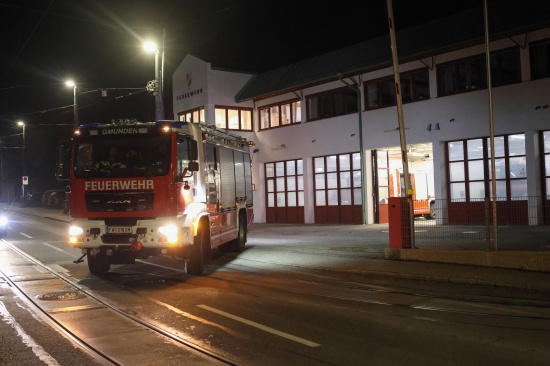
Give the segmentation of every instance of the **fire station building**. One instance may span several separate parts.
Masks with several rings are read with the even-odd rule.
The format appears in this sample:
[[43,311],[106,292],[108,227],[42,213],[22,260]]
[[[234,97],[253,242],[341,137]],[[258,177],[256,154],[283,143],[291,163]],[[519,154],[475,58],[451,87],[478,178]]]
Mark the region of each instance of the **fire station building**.
[[[488,46],[486,42],[483,8],[475,9],[396,32],[403,116],[400,131],[389,34],[260,74],[253,74],[220,69],[210,62],[188,54],[173,74],[173,114],[180,120],[194,122],[205,121],[243,136],[254,143],[250,148],[252,159],[255,221],[262,223],[370,224],[388,222],[388,197],[403,195],[403,160],[407,161],[416,194],[425,198],[465,204],[492,196],[492,160],[495,165],[496,195],[499,201],[526,201],[528,197],[536,197],[538,223],[547,223],[549,214],[544,210],[550,197],[550,5],[541,3],[538,12],[518,12],[513,9],[499,9],[498,16],[489,17]],[[405,133],[407,159],[403,159],[401,132]]]

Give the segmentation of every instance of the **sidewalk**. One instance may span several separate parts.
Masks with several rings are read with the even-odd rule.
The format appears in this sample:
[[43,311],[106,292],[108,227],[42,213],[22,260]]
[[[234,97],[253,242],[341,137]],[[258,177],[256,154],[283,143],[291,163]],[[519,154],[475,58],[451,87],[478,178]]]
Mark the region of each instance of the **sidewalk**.
[[[281,265],[384,277],[420,280],[532,290],[547,293],[550,297],[550,252],[497,252],[411,249],[389,250],[388,225],[304,225],[282,224],[262,224],[254,223],[249,233],[247,246],[250,250],[232,255]],[[69,222],[71,218],[60,210],[37,207],[21,208],[14,204],[8,210],[21,215],[39,216],[61,221]],[[530,268],[539,268],[542,270],[527,270]]]

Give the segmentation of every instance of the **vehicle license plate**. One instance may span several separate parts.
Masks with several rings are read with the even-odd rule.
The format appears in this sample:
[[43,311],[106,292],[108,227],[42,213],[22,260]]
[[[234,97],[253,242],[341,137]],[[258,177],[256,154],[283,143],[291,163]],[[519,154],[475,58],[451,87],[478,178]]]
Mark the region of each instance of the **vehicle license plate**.
[[107,227],[107,233],[112,234],[116,234],[131,233],[131,227]]

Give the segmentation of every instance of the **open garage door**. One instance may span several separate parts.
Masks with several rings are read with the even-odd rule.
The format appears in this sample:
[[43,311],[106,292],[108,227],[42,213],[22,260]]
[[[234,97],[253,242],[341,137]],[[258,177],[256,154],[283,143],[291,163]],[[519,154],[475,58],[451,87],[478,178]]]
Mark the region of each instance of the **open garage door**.
[[[388,201],[389,197],[397,197],[402,196],[404,187],[404,180],[402,175],[403,169],[400,146],[396,146],[385,149],[377,149],[373,155],[373,163],[374,167],[373,174],[373,184],[375,188],[375,223],[388,223],[389,219],[388,214]],[[423,143],[421,144],[412,144],[407,146],[407,154],[411,179],[415,193],[415,209],[419,211],[414,213],[417,216],[424,216],[429,217],[430,207],[430,202],[435,200],[433,170],[433,151],[431,143]]]

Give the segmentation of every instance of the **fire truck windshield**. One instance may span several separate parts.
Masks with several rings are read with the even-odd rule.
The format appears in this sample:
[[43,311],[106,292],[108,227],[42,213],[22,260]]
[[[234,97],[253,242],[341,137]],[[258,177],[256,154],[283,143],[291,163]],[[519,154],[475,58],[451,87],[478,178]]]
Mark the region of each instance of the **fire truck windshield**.
[[109,177],[152,176],[166,175],[170,169],[171,159],[170,139],[166,136],[156,136],[146,135],[142,136],[134,136],[130,139],[111,139],[103,137],[99,139],[83,139],[75,145],[73,167],[75,176],[80,178]]

